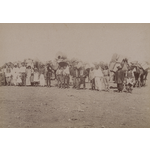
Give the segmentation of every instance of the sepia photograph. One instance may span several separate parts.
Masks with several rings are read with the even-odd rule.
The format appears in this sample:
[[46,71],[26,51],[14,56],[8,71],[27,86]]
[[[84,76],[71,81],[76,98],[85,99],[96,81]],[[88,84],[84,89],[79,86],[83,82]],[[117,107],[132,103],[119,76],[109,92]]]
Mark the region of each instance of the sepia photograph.
[[10,24],[0,23],[0,28],[0,128],[150,128],[150,49],[150,23],[18,23]]

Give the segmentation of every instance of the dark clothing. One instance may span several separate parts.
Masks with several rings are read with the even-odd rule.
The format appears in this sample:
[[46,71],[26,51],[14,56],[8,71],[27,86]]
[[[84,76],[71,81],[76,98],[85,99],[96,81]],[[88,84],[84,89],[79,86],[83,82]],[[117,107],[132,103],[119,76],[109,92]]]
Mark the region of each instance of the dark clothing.
[[26,84],[26,75],[27,74],[23,73],[21,74],[22,84],[24,87]]
[[79,70],[79,74],[80,80],[78,85],[78,89],[80,89],[81,84],[83,84],[83,88],[85,88],[85,78],[87,77],[88,73],[85,69],[81,69]]
[[70,70],[70,75],[72,76],[73,82],[73,88],[77,88],[79,84],[79,70],[76,68],[72,67]]
[[115,78],[115,82],[118,83],[123,83],[124,81],[124,75],[125,77],[124,70],[123,72],[120,68],[120,70],[116,71]]
[[117,88],[120,93],[123,89],[123,83],[117,83]]
[[69,82],[70,78],[69,75],[65,75],[64,78],[64,88],[69,88]]
[[91,89],[94,90],[95,90],[95,78],[91,80]]
[[83,88],[85,88],[85,77],[80,77],[80,80],[78,85],[78,89],[80,89],[81,84],[83,84]]
[[76,77],[76,68],[71,67],[73,68],[70,69],[70,74],[72,77]]
[[47,69],[46,74],[46,78],[47,86],[51,86],[51,79],[52,73],[52,69],[49,65],[46,69]]
[[123,85],[125,74],[123,70],[121,69],[120,69],[116,71],[115,78],[115,82],[117,83],[117,87],[119,92],[123,90]]

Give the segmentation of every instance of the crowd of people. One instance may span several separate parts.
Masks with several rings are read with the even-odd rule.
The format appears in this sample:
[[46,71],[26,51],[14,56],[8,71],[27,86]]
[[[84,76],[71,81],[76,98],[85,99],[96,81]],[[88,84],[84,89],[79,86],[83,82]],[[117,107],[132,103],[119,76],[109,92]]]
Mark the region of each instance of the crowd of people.
[[[34,86],[51,87],[51,83],[52,77],[55,77],[57,84],[56,84],[58,88],[69,88],[71,87],[78,90],[82,87],[80,86],[83,85],[83,89],[86,89],[86,78],[90,82],[91,88],[89,89],[93,90],[102,91],[102,90],[109,91],[110,89],[110,71],[108,66],[107,65],[103,68],[102,68],[98,65],[94,66],[94,65],[88,68],[83,67],[82,65],[79,69],[75,66],[69,65],[69,64],[62,66],[59,65],[57,70],[54,70],[51,64],[41,65],[39,69],[36,66],[22,62],[21,64],[16,63],[9,65],[11,64],[5,64],[2,68],[1,66],[0,74],[1,82],[0,84],[6,86]],[[135,79],[133,71],[135,71],[130,67],[129,66],[127,71],[123,71],[121,65],[119,65],[116,72],[115,73],[114,80],[117,85],[118,91],[118,92],[122,92],[124,89],[128,92],[132,93],[134,82],[135,84]]]

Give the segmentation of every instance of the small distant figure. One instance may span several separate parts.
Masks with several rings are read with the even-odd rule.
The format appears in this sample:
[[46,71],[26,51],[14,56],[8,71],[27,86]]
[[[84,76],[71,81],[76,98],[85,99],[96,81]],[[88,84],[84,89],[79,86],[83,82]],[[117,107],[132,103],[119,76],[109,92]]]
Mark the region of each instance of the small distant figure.
[[50,64],[47,64],[46,71],[46,77],[47,87],[51,87],[51,83],[52,71],[52,66],[51,68]]
[[6,65],[6,73],[5,74],[6,78],[6,82],[7,86],[10,86],[11,84],[11,75],[12,77],[10,65]]
[[70,74],[69,66],[67,66],[69,65],[65,66],[63,73],[64,77],[64,88],[69,88]]
[[31,77],[31,86],[34,86],[34,72],[32,70]]
[[25,63],[23,62],[21,63],[20,72],[22,76],[21,79],[22,77],[22,85],[25,86],[26,84],[26,70]]
[[101,91],[102,89],[102,84],[101,80],[103,76],[103,74],[101,70],[102,69],[98,67],[100,66],[96,66],[95,73],[95,88],[97,91]]
[[60,67],[60,65],[56,72],[57,80],[57,84],[59,88],[63,88],[63,67]]
[[115,81],[117,84],[117,86],[118,92],[122,92],[123,88],[124,77],[125,75],[124,76],[124,71],[122,69],[121,65],[120,65],[117,67],[118,69],[115,74]]
[[79,83],[77,89],[79,90],[82,83],[83,85],[83,89],[85,89],[86,88],[85,79],[86,78],[88,74],[87,70],[83,67],[82,66],[79,70],[79,80],[80,78]]
[[109,86],[110,76],[108,66],[105,66],[104,70],[103,71],[104,78],[103,79],[105,87],[105,91],[109,91],[110,90]]
[[39,84],[39,73],[37,68],[35,68],[34,71],[34,86],[36,86],[36,88]]
[[91,84],[91,90],[95,90],[95,78],[94,67],[91,67],[89,75],[89,79]]
[[31,78],[32,70],[30,65],[28,65],[26,71],[26,86],[31,86]]
[[21,80],[22,76],[20,73],[19,73],[17,77],[17,84],[18,86],[22,86],[22,78]]
[[40,86],[44,87],[45,85],[45,79],[43,71],[40,76]]
[[126,75],[126,88],[127,92],[132,93],[133,87],[135,80],[133,70],[132,71],[131,67],[129,67],[127,72]]

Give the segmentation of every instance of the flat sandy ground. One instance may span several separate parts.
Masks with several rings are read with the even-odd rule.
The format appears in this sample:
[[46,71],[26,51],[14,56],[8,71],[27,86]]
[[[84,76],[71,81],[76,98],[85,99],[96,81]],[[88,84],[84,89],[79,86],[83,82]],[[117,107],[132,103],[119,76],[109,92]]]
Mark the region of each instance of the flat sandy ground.
[[114,92],[115,89],[111,89],[109,93],[104,91],[100,92],[96,91],[92,91],[88,89],[84,90],[64,89],[59,89],[56,87],[49,88],[45,87],[0,87],[0,127],[3,128],[73,128],[125,128],[150,128],[150,83],[148,79],[146,87],[138,88],[134,88],[133,93],[131,94],[125,92],[121,93]]

